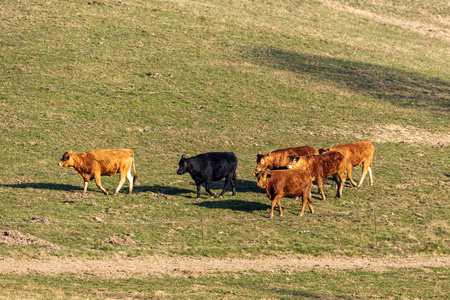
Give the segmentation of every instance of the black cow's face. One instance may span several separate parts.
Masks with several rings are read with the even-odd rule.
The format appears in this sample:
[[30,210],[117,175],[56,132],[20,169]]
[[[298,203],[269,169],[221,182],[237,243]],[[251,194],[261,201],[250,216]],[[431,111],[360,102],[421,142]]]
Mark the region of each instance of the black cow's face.
[[187,172],[187,168],[188,160],[186,159],[184,154],[183,154],[179,162],[179,168],[177,172],[178,175],[181,175]]

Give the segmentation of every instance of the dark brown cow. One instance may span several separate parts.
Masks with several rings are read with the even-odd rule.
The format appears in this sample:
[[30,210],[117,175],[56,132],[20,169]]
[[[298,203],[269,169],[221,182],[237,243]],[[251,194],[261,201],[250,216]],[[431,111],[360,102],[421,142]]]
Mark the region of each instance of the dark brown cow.
[[290,162],[289,156],[303,156],[319,154],[315,147],[311,146],[303,146],[301,147],[297,147],[281,149],[275,150],[276,151],[271,151],[264,155],[259,151],[257,155],[257,163],[256,172],[264,171],[267,167],[272,170],[284,167]]
[[323,201],[326,198],[323,189],[323,179],[331,175],[332,175],[337,185],[337,192],[336,197],[342,197],[342,191],[345,181],[345,175],[346,163],[344,155],[336,151],[331,151],[324,154],[318,155],[296,157],[292,157],[291,161],[286,167],[290,169],[302,169],[310,173],[317,183]]
[[[362,141],[358,142],[338,145],[327,149],[320,148],[318,153],[325,153],[328,151],[337,151],[343,154],[347,162],[347,177],[353,186],[360,187],[362,184],[367,172],[369,172],[369,177],[370,185],[373,185],[372,168],[372,161],[374,152],[374,148],[370,141]],[[360,179],[358,185],[353,181],[351,176],[352,168],[357,166],[361,164],[363,162],[362,171],[362,175]]]
[[284,197],[297,198],[302,194],[302,208],[299,216],[303,215],[306,204],[307,204],[312,214],[314,211],[311,202],[310,195],[310,191],[313,178],[308,172],[301,170],[292,170],[286,169],[284,170],[262,171],[263,172],[253,173],[254,176],[258,177],[258,186],[265,189],[268,197],[272,202],[269,218],[272,218],[275,205],[278,205],[281,217],[283,213],[280,200]]
[[133,184],[137,177],[135,169],[134,159],[134,155],[131,149],[114,150],[110,149],[98,149],[82,153],[74,153],[70,150],[65,152],[58,164],[59,166],[73,169],[77,171],[80,177],[84,179],[84,188],[83,193],[86,193],[88,182],[95,178],[96,185],[102,190],[104,194],[108,195],[108,191],[101,186],[101,176],[112,176],[117,173],[119,173],[120,179],[119,184],[115,190],[114,195],[118,193],[127,178],[129,182],[129,193],[132,194]]

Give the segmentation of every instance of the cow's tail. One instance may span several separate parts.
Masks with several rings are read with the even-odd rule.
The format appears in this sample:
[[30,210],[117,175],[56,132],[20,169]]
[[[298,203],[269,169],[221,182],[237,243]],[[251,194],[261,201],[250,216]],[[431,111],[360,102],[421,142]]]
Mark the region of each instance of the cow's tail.
[[135,184],[137,179],[137,174],[135,168],[134,156],[133,155],[132,164],[133,180],[133,184]]

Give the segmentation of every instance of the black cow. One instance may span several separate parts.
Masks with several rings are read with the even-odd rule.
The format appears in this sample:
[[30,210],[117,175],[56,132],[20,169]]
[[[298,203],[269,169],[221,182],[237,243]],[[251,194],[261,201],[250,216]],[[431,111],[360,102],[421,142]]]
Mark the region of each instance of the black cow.
[[238,160],[234,153],[230,152],[212,152],[198,155],[187,159],[184,154],[183,154],[179,163],[179,168],[176,174],[181,175],[187,172],[189,173],[196,184],[197,188],[197,198],[200,198],[200,192],[201,184],[205,182],[205,189],[212,197],[216,194],[210,191],[211,181],[218,181],[225,177],[225,185],[219,197],[223,196],[229,185],[231,182],[232,188],[232,195],[235,196],[236,192],[235,186],[236,182],[236,171]]

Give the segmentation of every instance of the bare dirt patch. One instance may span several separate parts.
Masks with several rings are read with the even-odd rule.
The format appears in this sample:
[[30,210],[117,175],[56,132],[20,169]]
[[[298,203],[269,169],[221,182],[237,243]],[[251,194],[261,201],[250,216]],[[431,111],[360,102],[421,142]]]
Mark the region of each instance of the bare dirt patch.
[[27,233],[26,234],[22,234],[21,232],[13,230],[8,230],[10,231],[1,231],[0,234],[0,243],[8,245],[33,245],[31,244],[41,245],[45,246],[50,249],[60,249],[61,247],[52,243],[36,237]]
[[433,25],[428,22],[424,23],[417,21],[396,17],[385,16],[381,15],[371,12],[352,7],[343,3],[335,2],[337,1],[322,0],[321,2],[326,5],[332,8],[350,12],[354,14],[368,18],[373,20],[379,23],[383,23],[398,26],[422,35],[439,39],[446,43],[450,43],[450,36],[447,29],[449,25],[449,18],[443,18],[440,16],[434,16],[430,14],[426,16],[431,19],[440,25],[439,27]]
[[445,147],[450,145],[450,134],[445,132],[433,133],[416,127],[410,126],[403,127],[395,124],[377,124],[362,132],[364,133],[358,137],[362,138],[365,136],[372,136],[372,141],[381,143],[390,142],[396,142],[394,143],[403,142],[412,145],[419,144],[432,146],[436,147],[443,146]]
[[177,257],[170,257],[157,255],[135,258],[114,258],[98,260],[91,260],[67,258],[68,259],[51,258],[43,260],[32,260],[0,259],[0,274],[24,274],[35,273],[52,276],[65,273],[80,274],[89,274],[105,278],[126,278],[150,276],[198,277],[214,273],[239,272],[264,272],[277,273],[282,272],[290,274],[314,270],[348,270],[355,269],[368,271],[383,272],[395,268],[418,268],[441,267],[448,268],[450,264],[450,257],[443,256],[427,257],[416,256],[405,258],[398,257],[376,258],[361,257],[357,258],[332,256],[328,257],[316,257],[303,255],[287,254],[272,257],[264,256],[253,258],[218,258],[190,257],[185,256]]
[[302,128],[293,128],[293,131],[314,136],[318,135],[321,136],[342,136],[353,137],[360,140],[365,140],[367,139],[373,142],[384,143],[388,142],[399,143],[405,143],[412,146],[425,145],[432,147],[446,147],[450,146],[450,133],[444,132],[435,133],[413,126],[401,126],[394,124],[374,124],[371,126],[355,131],[350,128],[325,128],[319,133],[306,131]]
[[132,232],[130,232],[126,234],[125,233],[124,238],[122,238],[115,234],[113,234],[109,237],[105,239],[105,242],[112,244],[117,244],[131,246],[137,244],[135,243],[140,243],[140,241],[134,240],[133,237],[135,237],[134,233]]

